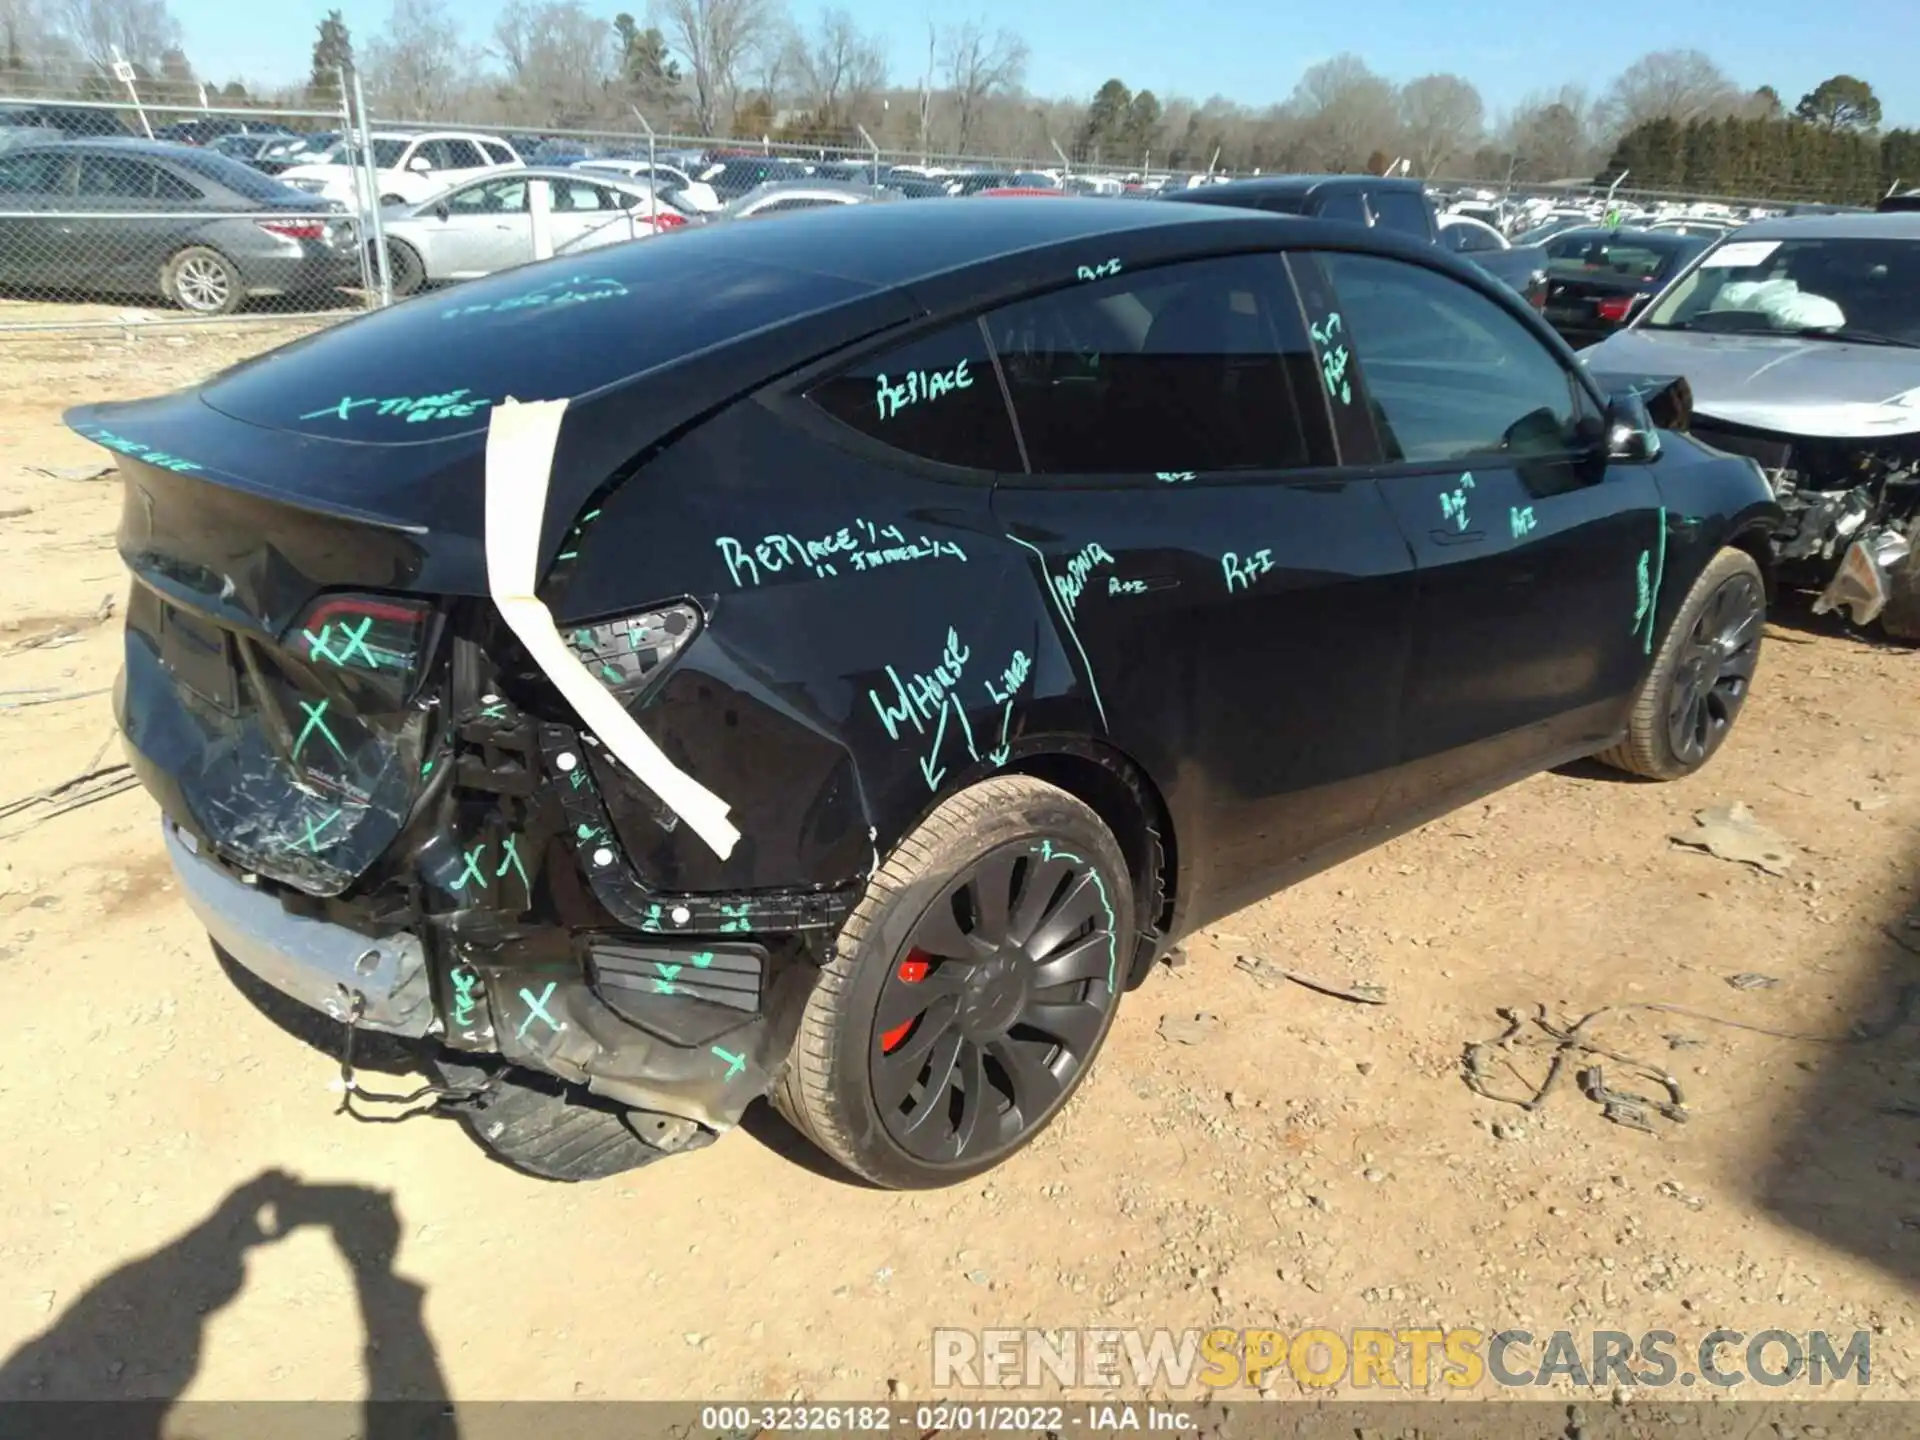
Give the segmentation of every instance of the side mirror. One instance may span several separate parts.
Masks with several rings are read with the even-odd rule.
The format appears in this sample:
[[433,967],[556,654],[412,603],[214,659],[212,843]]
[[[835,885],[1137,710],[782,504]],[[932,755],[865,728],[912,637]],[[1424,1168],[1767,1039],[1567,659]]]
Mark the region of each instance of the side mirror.
[[433,212],[438,219],[444,222],[450,220],[451,211],[449,206],[446,202],[441,202],[435,206]]
[[421,174],[431,173],[432,167],[431,162],[424,156],[415,155],[408,163],[407,167],[410,171]]
[[1610,394],[1605,417],[1606,452],[1608,460],[1626,463],[1642,463],[1657,458],[1661,451],[1659,432],[1649,415],[1645,402],[1636,390],[1623,390]]

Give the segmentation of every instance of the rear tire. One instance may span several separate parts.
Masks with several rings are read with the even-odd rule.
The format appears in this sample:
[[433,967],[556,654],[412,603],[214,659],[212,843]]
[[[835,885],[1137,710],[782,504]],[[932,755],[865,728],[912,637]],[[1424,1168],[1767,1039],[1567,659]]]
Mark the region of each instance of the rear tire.
[[1681,779],[1703,768],[1730,732],[1747,695],[1759,658],[1765,614],[1765,587],[1758,564],[1744,551],[1725,547],[1708,564],[1684,600],[1664,638],[1634,704],[1625,740],[1595,757],[1602,762],[1632,774],[1663,781]]
[[166,299],[176,307],[197,315],[228,315],[238,310],[246,297],[242,278],[236,266],[217,250],[203,246],[190,246],[176,253],[166,262],[161,275],[161,290]]
[[1101,818],[1068,792],[1030,777],[1001,775],[948,798],[894,849],[848,919],[806,1005],[785,1074],[771,1097],[777,1109],[830,1158],[875,1184],[890,1188],[930,1188],[956,1183],[995,1166],[1031,1141],[1051,1122],[1085,1077],[1111,1025],[1132,948],[1134,894],[1123,855]]
[[389,267],[393,294],[399,297],[412,296],[426,287],[426,271],[419,253],[404,241],[390,239],[387,243]]

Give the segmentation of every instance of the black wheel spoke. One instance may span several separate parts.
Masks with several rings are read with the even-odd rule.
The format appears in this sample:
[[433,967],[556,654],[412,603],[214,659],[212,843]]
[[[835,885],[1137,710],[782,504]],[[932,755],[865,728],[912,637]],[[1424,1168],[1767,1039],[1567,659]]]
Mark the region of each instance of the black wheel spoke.
[[1009,924],[1009,938],[1015,945],[1030,946],[1036,930],[1046,916],[1048,904],[1068,872],[1067,862],[1056,857],[1036,856],[1027,857],[1021,892]]
[[1008,940],[1013,887],[1021,858],[1016,852],[1003,850],[985,861],[977,868],[967,887],[967,894],[972,903],[973,919],[971,934],[976,944],[999,945]]
[[906,1118],[904,1128],[909,1135],[921,1130],[934,1118],[947,1114],[947,1094],[964,1040],[958,1029],[950,1029],[943,1032],[930,1047],[927,1058],[925,1087],[913,1114]]
[[960,1112],[953,1138],[955,1158],[965,1158],[980,1142],[998,1139],[992,1128],[983,1124],[983,1118],[988,1108],[988,1090],[981,1047],[974,1042],[964,1042],[960,1049],[954,1073],[960,1098]]
[[1032,1029],[1056,1041],[1077,1057],[1083,1057],[1089,1053],[1098,1034],[1104,1017],[1099,1007],[1089,1003],[1052,1004],[1038,1003],[1026,1007],[1014,1029]]
[[876,1098],[884,1111],[896,1111],[907,1098],[935,1047],[950,1038],[957,1045],[959,1036],[953,1025],[953,1008],[948,1006],[925,1015],[918,1027],[894,1054],[877,1057],[874,1069]]
[[935,957],[968,960],[977,958],[983,951],[961,927],[954,913],[954,897],[967,888],[959,884],[935,901],[916,924],[913,934],[913,945]]
[[1036,966],[1033,983],[1036,991],[1044,991],[1059,986],[1107,977],[1112,964],[1111,939],[1104,931],[1097,931],[1082,940],[1056,952]]
[[951,961],[937,964],[919,983],[896,982],[885,986],[876,1013],[875,1028],[883,1036],[942,1001],[949,1016],[954,1011],[956,998],[962,986],[965,967],[962,962]]
[[1011,1098],[1022,1124],[1031,1123],[1048,1112],[1063,1090],[1061,1079],[1045,1064],[1047,1046],[1006,1036],[991,1042],[987,1047],[987,1053],[1005,1074],[1011,1086]]
[[1097,879],[1091,871],[1079,871],[1058,903],[1050,908],[1028,942],[1029,953],[1045,958],[1089,922],[1104,924],[1107,917]]

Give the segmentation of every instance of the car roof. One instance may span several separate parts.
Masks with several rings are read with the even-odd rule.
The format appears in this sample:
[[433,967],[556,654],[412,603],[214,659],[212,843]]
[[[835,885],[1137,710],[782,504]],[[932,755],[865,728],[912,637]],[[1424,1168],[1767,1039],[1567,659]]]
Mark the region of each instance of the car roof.
[[1739,228],[1738,237],[1741,241],[1762,240],[1784,240],[1800,238],[1920,240],[1920,212],[1897,212],[1883,213],[1859,212],[1832,214],[1804,215],[1754,221]]

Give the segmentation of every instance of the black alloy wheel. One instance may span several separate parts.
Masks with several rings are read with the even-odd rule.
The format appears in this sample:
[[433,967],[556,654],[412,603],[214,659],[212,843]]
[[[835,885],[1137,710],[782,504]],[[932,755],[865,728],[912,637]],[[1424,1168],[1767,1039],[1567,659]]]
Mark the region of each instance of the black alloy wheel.
[[890,1188],[923,1189],[952,1185],[1005,1161],[1049,1126],[1084,1081],[1113,1022],[1140,940],[1132,871],[1111,829],[1088,804],[1061,788],[1028,775],[994,775],[947,797],[889,850],[821,963],[785,1066],[770,1097],[782,1114],[832,1159],[869,1182]]
[[1702,607],[1681,645],[1670,694],[1667,716],[1668,741],[1675,758],[1692,768],[1704,763],[1722,744],[1747,697],[1757,664],[1765,607],[1764,591],[1758,576],[1742,572],[1723,580]]
[[1119,924],[1100,873],[1085,858],[1046,839],[1002,845],[981,859],[926,909],[883,987],[873,1024],[872,1084],[877,1108],[890,1136],[914,1157],[935,1164],[965,1163],[1014,1148],[1053,1113],[1100,1043],[1118,986]]
[[[1628,773],[1664,782],[1696,773],[1723,745],[1750,691],[1762,648],[1766,602],[1766,585],[1754,556],[1729,546],[1716,553],[1691,583],[1664,631],[1657,631],[1652,660],[1633,699],[1623,737],[1596,758]],[[1647,626],[1657,626],[1660,609],[1656,585]]]

